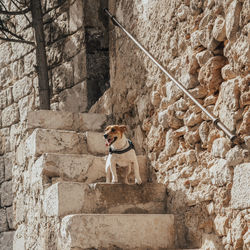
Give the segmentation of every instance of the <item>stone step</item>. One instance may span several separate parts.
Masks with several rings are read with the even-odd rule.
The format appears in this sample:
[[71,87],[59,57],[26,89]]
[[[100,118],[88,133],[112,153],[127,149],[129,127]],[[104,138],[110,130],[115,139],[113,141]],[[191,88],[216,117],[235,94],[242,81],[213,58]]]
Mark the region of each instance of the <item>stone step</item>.
[[69,214],[82,213],[145,213],[165,213],[165,209],[166,187],[161,184],[146,183],[141,185],[111,184],[102,183],[90,184],[90,185],[78,182],[59,182],[52,185],[45,190],[44,206],[44,210],[47,216],[57,216],[61,217]]
[[63,250],[84,249],[130,249],[128,250],[137,249],[165,249],[174,248],[174,241],[175,237],[174,226],[174,215],[168,214],[80,214],[78,215],[71,215],[64,217],[61,224],[59,249]]
[[[64,181],[73,181],[89,183],[98,182],[105,182],[106,178],[105,169],[106,157],[101,157],[88,154],[58,154],[46,153],[41,156],[37,161],[37,165],[42,169],[44,174],[51,179],[53,183],[59,180]],[[146,156],[140,155],[137,157],[140,169],[140,173],[143,183],[147,182],[149,174],[148,173],[147,160]],[[134,177],[133,171],[129,177],[130,183],[134,183]],[[117,171],[118,173],[118,180],[122,179],[120,174],[121,171]]]
[[27,123],[27,127],[30,129],[41,128],[48,129],[65,130],[82,132],[89,131],[103,131],[107,119],[106,115],[101,114],[89,113],[74,113],[62,111],[41,110],[37,111],[32,111],[28,113]]
[[26,140],[26,152],[28,156],[38,156],[45,153],[53,153],[76,154],[81,154],[90,153],[96,155],[104,155],[108,154],[108,149],[105,145],[105,141],[102,133],[96,132],[92,132],[78,133],[73,131],[59,130],[46,129],[36,128],[32,133]]
[[55,153],[76,154],[80,154],[87,153],[87,147],[86,138],[83,133],[78,133],[71,131],[50,130],[37,128],[32,133],[26,140],[26,151],[27,156],[37,156],[41,155],[45,153]]

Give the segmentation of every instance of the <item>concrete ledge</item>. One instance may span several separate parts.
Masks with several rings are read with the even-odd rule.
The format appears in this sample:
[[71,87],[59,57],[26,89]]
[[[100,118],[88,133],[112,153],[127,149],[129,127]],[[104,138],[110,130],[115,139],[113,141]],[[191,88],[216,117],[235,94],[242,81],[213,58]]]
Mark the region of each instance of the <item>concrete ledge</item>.
[[106,214],[83,214],[79,215],[72,215],[64,217],[61,226],[60,250],[81,249],[85,249],[96,248],[94,249],[106,248],[110,249],[115,246],[124,249],[161,249],[174,248],[174,241],[175,237],[174,230],[174,215],[168,214],[161,215],[149,214],[112,214],[114,215]]

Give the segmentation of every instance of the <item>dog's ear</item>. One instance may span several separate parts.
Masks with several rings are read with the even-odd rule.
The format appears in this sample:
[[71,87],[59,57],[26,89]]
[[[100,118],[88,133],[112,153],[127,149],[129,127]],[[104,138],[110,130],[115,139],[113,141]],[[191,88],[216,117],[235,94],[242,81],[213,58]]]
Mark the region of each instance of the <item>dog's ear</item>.
[[128,130],[127,129],[126,125],[120,125],[119,127],[123,133],[124,132]]

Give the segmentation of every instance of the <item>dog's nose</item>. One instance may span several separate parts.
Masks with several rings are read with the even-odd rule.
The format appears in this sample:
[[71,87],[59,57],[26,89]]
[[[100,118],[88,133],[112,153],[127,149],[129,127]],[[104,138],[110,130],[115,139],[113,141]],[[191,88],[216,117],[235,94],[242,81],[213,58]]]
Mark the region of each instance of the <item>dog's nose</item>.
[[108,134],[104,134],[104,138],[107,139],[108,138]]

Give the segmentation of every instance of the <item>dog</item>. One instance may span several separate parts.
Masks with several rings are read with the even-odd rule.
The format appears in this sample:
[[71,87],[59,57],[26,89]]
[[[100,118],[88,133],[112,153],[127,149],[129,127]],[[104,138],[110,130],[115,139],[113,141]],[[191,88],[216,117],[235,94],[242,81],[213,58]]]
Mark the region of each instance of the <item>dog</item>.
[[[129,185],[128,177],[133,166],[135,177],[135,184],[141,184],[142,182],[139,171],[139,167],[133,144],[130,140],[128,140],[124,134],[127,129],[125,125],[111,125],[106,127],[104,137],[106,140],[106,146],[109,146],[109,154],[107,158],[105,170],[106,172],[106,183],[118,183],[118,179],[116,169],[117,165],[120,167],[128,167],[125,175],[125,183]],[[111,179],[111,174],[112,176],[112,182]]]

